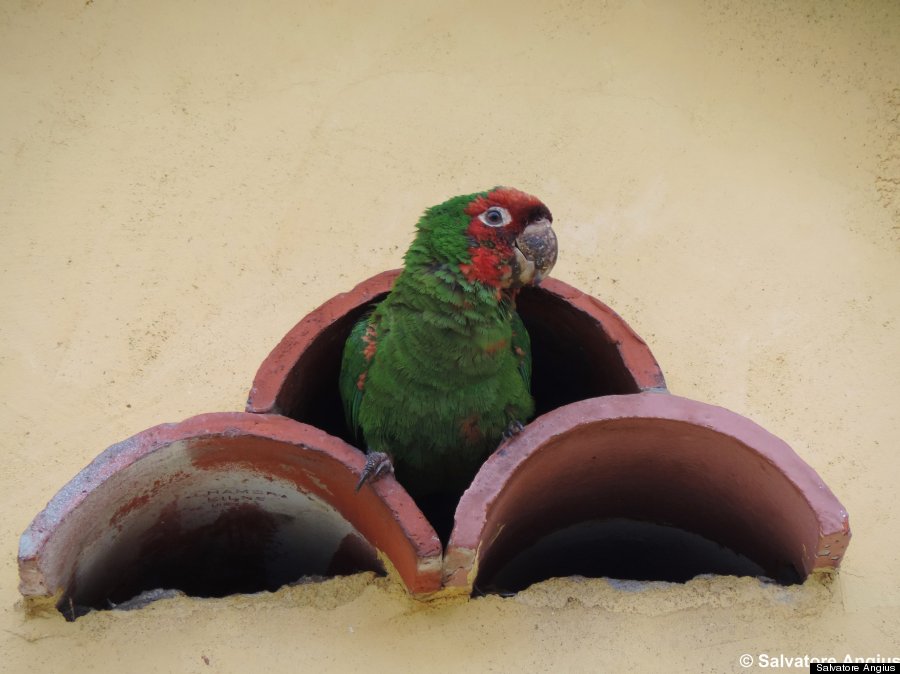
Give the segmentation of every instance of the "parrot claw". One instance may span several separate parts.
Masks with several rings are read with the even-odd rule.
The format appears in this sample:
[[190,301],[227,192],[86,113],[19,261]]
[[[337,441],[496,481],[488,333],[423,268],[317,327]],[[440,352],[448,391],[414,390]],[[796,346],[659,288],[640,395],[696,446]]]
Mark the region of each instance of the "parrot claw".
[[360,478],[355,488],[355,492],[358,492],[365,483],[369,481],[374,481],[386,475],[395,472],[390,458],[386,453],[369,451],[366,456],[366,463],[360,475]]
[[514,419],[509,422],[508,428],[502,433],[503,440],[507,440],[521,433],[524,429],[524,425],[517,419]]

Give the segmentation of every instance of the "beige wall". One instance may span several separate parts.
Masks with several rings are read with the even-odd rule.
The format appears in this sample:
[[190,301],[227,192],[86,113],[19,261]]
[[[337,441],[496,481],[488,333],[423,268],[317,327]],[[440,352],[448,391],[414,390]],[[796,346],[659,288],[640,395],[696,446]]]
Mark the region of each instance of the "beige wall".
[[[262,671],[450,671],[463,664],[473,671],[546,671],[554,661],[565,671],[623,671],[627,663],[686,671],[740,671],[739,655],[900,656],[900,561],[897,460],[900,300],[900,5],[889,1],[823,2],[294,3],[24,1],[0,5],[0,408],[4,459],[0,473],[0,667],[9,671]],[[421,606],[390,583],[358,577],[261,597],[163,602],[141,612],[95,614],[68,625],[57,615],[27,619],[17,603],[15,555],[18,536],[53,493],[104,447],[151,425],[206,411],[241,408],[255,368],[285,331],[313,306],[380,270],[398,265],[420,210],[449,196],[499,184],[513,185],[539,195],[554,212],[562,257],[554,275],[609,302],[651,344],[674,392],[744,413],[789,442],[823,477],[849,509],[854,538],[837,582],[784,589],[724,578],[626,594],[598,581],[549,583],[512,598]]]

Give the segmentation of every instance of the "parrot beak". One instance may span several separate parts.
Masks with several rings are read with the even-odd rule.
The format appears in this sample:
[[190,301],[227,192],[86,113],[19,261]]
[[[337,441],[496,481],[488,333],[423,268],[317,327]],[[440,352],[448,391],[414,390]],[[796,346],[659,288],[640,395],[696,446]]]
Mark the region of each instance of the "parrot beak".
[[514,248],[515,260],[513,267],[513,286],[537,285],[549,274],[557,259],[558,247],[556,235],[551,226],[551,221],[547,218],[541,218],[530,223],[516,239]]

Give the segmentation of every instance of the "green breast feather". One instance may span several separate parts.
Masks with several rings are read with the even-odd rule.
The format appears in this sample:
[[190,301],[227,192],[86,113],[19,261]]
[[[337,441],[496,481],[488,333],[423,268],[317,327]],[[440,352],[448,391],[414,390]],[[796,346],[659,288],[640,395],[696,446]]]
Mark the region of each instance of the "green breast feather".
[[399,481],[414,492],[456,486],[471,479],[481,462],[498,444],[512,421],[527,422],[534,410],[530,390],[531,360],[529,335],[517,313],[506,306],[487,307],[479,314],[471,312],[463,319],[442,301],[407,290],[398,282],[399,287],[370,314],[356,323],[345,346],[339,385],[347,423],[362,447],[391,454]]

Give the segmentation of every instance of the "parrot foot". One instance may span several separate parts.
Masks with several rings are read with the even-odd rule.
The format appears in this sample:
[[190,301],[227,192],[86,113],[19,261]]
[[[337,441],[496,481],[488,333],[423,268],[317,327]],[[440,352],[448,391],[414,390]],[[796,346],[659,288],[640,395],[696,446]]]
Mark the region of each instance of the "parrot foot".
[[387,453],[368,451],[366,457],[366,462],[355,489],[357,493],[366,482],[377,480],[386,475],[395,472],[390,458]]
[[503,440],[507,440],[519,434],[524,430],[524,426],[521,421],[514,419],[509,422],[509,424],[504,431],[502,435]]

